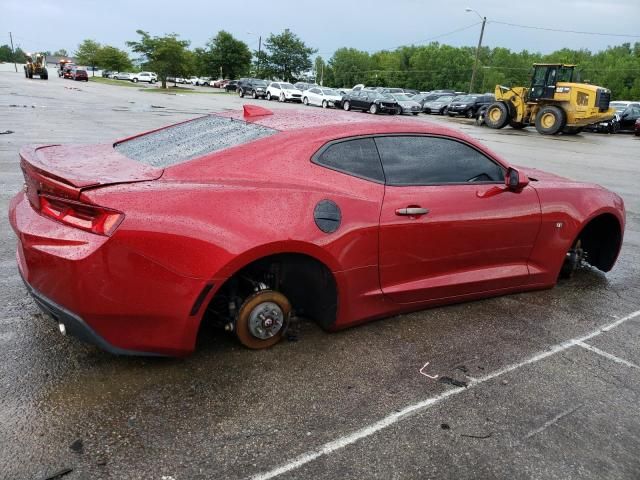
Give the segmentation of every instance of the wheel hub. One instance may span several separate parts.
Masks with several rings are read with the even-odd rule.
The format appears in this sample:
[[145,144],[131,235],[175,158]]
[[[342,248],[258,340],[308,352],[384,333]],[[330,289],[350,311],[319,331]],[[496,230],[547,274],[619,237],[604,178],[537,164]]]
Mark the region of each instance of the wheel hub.
[[500,110],[498,108],[494,108],[490,110],[489,115],[492,121],[497,122],[500,120],[501,114]]
[[250,314],[248,325],[251,335],[256,338],[264,340],[272,337],[278,334],[284,325],[284,314],[281,308],[275,302],[262,302],[252,309]]
[[544,114],[541,120],[541,123],[544,128],[551,128],[555,123],[555,117],[554,115],[550,113],[545,113],[547,114]]

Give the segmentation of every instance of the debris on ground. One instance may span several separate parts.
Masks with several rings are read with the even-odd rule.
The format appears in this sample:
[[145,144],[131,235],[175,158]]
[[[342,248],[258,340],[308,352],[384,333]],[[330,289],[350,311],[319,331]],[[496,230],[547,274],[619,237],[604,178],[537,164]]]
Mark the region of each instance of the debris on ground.
[[446,423],[442,423],[441,425],[441,429],[446,430],[450,430],[450,425]]
[[465,374],[467,374],[469,370],[468,369],[465,365],[458,365],[460,366],[456,366],[455,369],[460,371]]
[[42,480],[57,480],[70,473],[74,470],[70,468],[64,468],[50,475],[44,477]]
[[468,385],[467,382],[462,381],[446,376],[444,376],[439,378],[439,382],[459,387],[465,387],[465,389]]
[[4,131],[0,131],[0,135],[5,134],[11,134],[15,132],[11,130],[6,130]]
[[486,439],[491,437],[492,435],[492,433],[490,433],[486,435],[480,435],[464,434],[460,434],[460,436],[469,438],[480,439]]
[[77,453],[83,453],[84,451],[84,447],[82,439],[76,439],[70,446],[71,450]]

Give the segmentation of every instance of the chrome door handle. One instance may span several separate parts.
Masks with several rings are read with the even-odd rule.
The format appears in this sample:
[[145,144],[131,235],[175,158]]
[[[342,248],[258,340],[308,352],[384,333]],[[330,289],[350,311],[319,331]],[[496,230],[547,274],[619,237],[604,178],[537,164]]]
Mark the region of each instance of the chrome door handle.
[[401,208],[395,211],[396,215],[403,216],[416,216],[425,215],[429,213],[429,210],[424,208],[418,207],[409,207],[405,208]]

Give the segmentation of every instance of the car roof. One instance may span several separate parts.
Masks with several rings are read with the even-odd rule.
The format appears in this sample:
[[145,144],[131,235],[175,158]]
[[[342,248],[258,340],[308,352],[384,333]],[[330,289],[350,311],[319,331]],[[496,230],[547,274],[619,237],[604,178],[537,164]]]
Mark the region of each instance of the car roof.
[[257,112],[271,112],[267,114],[247,115],[241,111],[227,111],[216,115],[254,123],[283,132],[303,132],[309,138],[322,138],[329,134],[337,133],[336,138],[362,135],[392,133],[418,133],[444,135],[468,140],[470,137],[455,129],[428,122],[396,117],[375,117],[355,115],[349,112],[320,110],[301,110],[279,109],[272,112],[256,105],[245,105],[249,110],[253,109]]

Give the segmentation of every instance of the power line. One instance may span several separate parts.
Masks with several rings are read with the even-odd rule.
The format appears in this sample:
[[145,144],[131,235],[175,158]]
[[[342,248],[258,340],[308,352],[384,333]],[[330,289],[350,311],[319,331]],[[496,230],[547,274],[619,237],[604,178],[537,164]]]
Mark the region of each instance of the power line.
[[539,30],[556,32],[577,34],[590,35],[604,36],[619,37],[636,38],[640,38],[640,35],[634,34],[605,33],[601,32],[594,32],[580,31],[559,29],[544,27],[532,26],[524,25],[492,20],[489,20],[488,23],[497,24],[520,28]]

